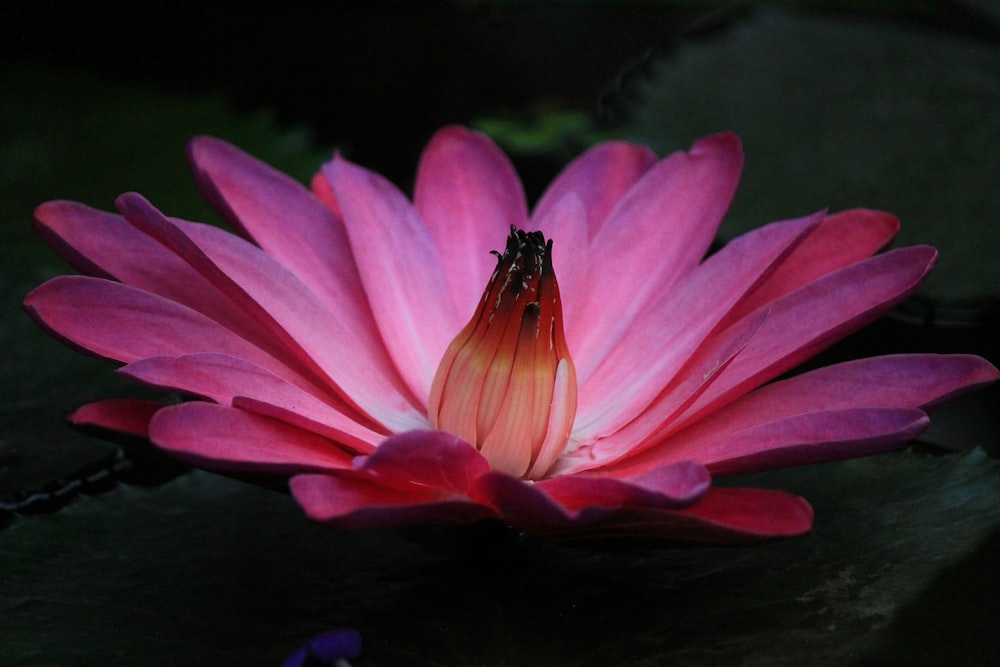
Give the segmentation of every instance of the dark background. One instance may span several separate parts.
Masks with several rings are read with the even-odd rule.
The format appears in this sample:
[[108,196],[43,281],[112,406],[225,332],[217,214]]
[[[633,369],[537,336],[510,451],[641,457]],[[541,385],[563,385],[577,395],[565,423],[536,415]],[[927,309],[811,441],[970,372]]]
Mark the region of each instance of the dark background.
[[[178,468],[70,430],[62,419],[76,404],[140,391],[113,378],[107,365],[65,350],[30,324],[18,306],[27,290],[66,269],[30,230],[31,208],[47,199],[66,197],[107,209],[120,191],[139,189],[170,213],[211,220],[185,173],[183,142],[194,133],[220,134],[305,181],[335,147],[406,187],[423,143],[442,124],[455,122],[493,129],[535,195],[567,159],[601,136],[645,136],[638,122],[664,67],[683,67],[779,9],[824,25],[860,25],[917,35],[931,61],[942,40],[987,62],[954,71],[956,80],[986,80],[1000,69],[1000,15],[992,2],[867,2],[704,3],[334,2],[222,5],[146,3],[111,8],[64,2],[7,2],[0,11],[0,287],[2,295],[0,433],[0,665],[166,665],[275,664],[313,633],[342,626],[357,627],[366,641],[359,665],[620,665],[991,664],[1000,652],[1000,474],[995,390],[936,417],[936,430],[899,455],[762,475],[747,482],[804,494],[817,510],[816,530],[805,538],[742,550],[611,545],[574,549],[522,539],[505,531],[420,529],[344,535],[307,522],[288,497],[247,484]],[[821,361],[907,350],[978,352],[998,363],[997,282],[985,281],[971,300],[944,287],[834,349]],[[943,221],[945,232],[992,240],[1000,204],[994,189],[984,188],[975,212]],[[790,150],[793,162],[815,154],[809,136],[795,137],[799,149],[755,144],[749,134],[747,180],[754,191],[761,152]],[[898,205],[918,212],[941,194],[915,182]],[[956,159],[933,169],[967,171],[995,184],[1000,173]],[[767,203],[790,216],[806,212],[790,205],[796,193],[770,188]],[[984,241],[968,265],[995,265],[996,249]],[[709,105],[721,79],[696,74]],[[919,159],[921,134],[899,159]],[[971,101],[988,115],[996,96]],[[942,108],[969,102],[942,92]],[[816,70],[813,80],[831,79],[832,70]],[[756,209],[737,202],[736,218]]]

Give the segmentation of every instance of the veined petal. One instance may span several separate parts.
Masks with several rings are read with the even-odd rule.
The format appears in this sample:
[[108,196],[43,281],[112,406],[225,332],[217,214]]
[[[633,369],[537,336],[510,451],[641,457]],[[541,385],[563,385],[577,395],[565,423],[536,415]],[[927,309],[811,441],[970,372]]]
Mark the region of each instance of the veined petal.
[[211,226],[168,220],[138,195],[124,195],[117,201],[126,219],[169,246],[238,305],[256,319],[260,326],[272,335],[280,348],[292,352],[299,363],[324,381],[336,392],[345,405],[351,405],[361,413],[394,430],[418,427],[426,423],[381,346],[368,346],[362,332],[352,327],[350,321],[328,308],[305,286],[279,263],[255,246]]
[[188,144],[188,156],[196,182],[205,197],[227,222],[293,273],[331,307],[335,306],[349,317],[361,321],[371,334],[377,332],[368,306],[342,221],[306,188],[295,180],[225,142],[211,137],[196,137]]
[[593,239],[591,256],[587,257],[589,289],[578,325],[567,331],[567,340],[574,356],[585,370],[584,377],[618,345],[618,340],[657,295],[673,288],[677,281],[699,263],[708,249],[735,191],[742,165],[740,142],[733,134],[718,134],[695,142],[690,151],[674,153],[649,169],[617,204]]
[[376,432],[360,424],[330,404],[280,378],[264,368],[242,360],[218,354],[195,354],[179,357],[156,357],[143,359],[124,366],[118,373],[147,384],[205,398],[223,405],[233,405],[283,421],[299,428],[319,434],[355,452],[370,453],[386,436],[388,432]]
[[444,275],[440,256],[422,220],[400,191],[382,177],[337,157],[322,167],[343,213],[348,235],[364,286],[383,340],[411,391],[422,405],[426,405],[436,368],[452,337],[463,325]]
[[460,317],[472,316],[481,295],[481,287],[488,280],[495,263],[489,253],[496,249],[511,227],[524,228],[528,217],[526,200],[521,182],[507,156],[490,140],[482,134],[457,126],[451,126],[438,131],[425,148],[418,168],[414,192],[414,204],[422,219],[444,269],[444,277]]
[[196,401],[159,410],[151,420],[149,436],[153,443],[183,460],[198,466],[215,470],[254,472],[282,475],[336,471],[350,469],[352,456],[325,438],[284,423],[234,408]]
[[767,276],[823,219],[821,213],[800,219],[768,225],[735,239],[681,279],[674,289],[665,293],[637,316],[628,330],[623,333],[618,343],[589,375],[580,374],[580,407],[573,435],[583,440],[592,440],[615,433],[642,413],[669,383],[742,298]]
[[[655,153],[647,147],[622,141],[609,141],[594,146],[569,164],[548,187],[540,199],[532,214],[532,221],[544,221],[551,213],[551,209],[559,204],[569,194],[579,199],[584,208],[587,233],[584,237],[588,243],[596,234],[620,200],[657,161]],[[564,240],[548,229],[537,227],[549,238],[558,238],[561,246]],[[556,268],[562,282],[563,274],[557,264]]]
[[77,426],[101,428],[139,437],[148,437],[150,420],[157,411],[168,405],[158,401],[131,399],[106,399],[84,405],[74,411],[70,416],[71,423]]

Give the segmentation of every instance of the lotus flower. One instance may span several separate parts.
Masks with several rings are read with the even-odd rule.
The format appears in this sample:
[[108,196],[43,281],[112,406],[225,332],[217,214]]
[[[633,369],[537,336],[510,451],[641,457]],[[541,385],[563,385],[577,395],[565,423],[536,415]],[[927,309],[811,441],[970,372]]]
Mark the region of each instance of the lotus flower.
[[928,426],[927,407],[998,378],[997,369],[976,356],[896,355],[849,362],[773,381],[835,341],[880,316],[915,291],[935,263],[936,251],[926,245],[880,252],[898,230],[895,217],[870,210],[815,214],[763,226],[704,258],[737,186],[743,160],[738,137],[714,134],[659,161],[646,147],[618,141],[598,144],[562,170],[529,214],[521,183],[508,159],[488,138],[466,129],[448,126],[433,137],[420,159],[412,202],[387,180],[337,155],[323,167],[308,189],[221,140],[196,137],[188,150],[199,189],[237,233],[165,216],[137,193],[120,196],[117,216],[64,200],[43,204],[35,212],[39,233],[83,275],[53,278],[26,297],[25,307],[44,328],[74,346],[122,364],[120,375],[197,399],[174,404],[124,399],[95,402],[74,412],[73,422],[140,435],[189,463],[220,471],[286,475],[293,496],[311,518],[344,528],[371,528],[419,522],[464,523],[496,518],[523,531],[557,538],[622,535],[683,541],[738,542],[801,534],[811,527],[812,510],[805,500],[781,491],[712,485],[713,479],[765,469],[876,454],[898,448]]

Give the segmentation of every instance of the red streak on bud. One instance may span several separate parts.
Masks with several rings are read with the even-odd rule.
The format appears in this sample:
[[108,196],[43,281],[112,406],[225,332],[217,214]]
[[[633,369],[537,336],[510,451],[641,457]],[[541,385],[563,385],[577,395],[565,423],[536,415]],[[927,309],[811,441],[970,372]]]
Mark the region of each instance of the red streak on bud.
[[541,232],[525,232],[512,228],[503,254],[495,253],[499,259],[474,316],[446,350],[432,384],[428,414],[435,427],[453,433],[478,447],[494,469],[520,477],[541,478],[566,445],[576,412],[576,375],[564,337],[559,290],[551,260],[552,240],[546,242]]

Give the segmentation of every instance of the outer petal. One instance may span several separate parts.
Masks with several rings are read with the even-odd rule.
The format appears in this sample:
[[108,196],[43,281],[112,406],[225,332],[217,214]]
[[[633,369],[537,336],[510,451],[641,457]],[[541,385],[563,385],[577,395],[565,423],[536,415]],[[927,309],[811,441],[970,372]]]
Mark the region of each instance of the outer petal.
[[460,317],[471,317],[495,264],[490,250],[501,250],[511,226],[523,229],[527,221],[527,206],[521,182],[508,158],[493,142],[483,135],[458,126],[450,126],[437,132],[424,150],[417,173],[413,203],[427,227],[427,232],[444,266],[444,276]]
[[119,373],[144,383],[208,399],[224,405],[232,405],[278,419],[296,427],[324,436],[357,452],[369,453],[388,433],[374,431],[358,423],[329,404],[283,380],[265,369],[245,361],[219,354],[196,354],[179,357],[156,357],[139,360],[119,369]]
[[838,270],[804,286],[770,304],[770,316],[748,346],[676,424],[677,429],[803,362],[838,340],[876,319],[916,290],[932,268],[936,257],[934,248],[917,246],[888,252]]
[[87,426],[111,430],[143,438],[148,437],[150,421],[155,413],[168,405],[162,402],[136,399],[107,399],[82,406],[71,413],[70,422],[77,426]]
[[463,325],[449,291],[438,252],[421,219],[412,206],[396,188],[382,177],[337,157],[322,167],[343,212],[352,249],[357,261],[361,277],[383,339],[407,384],[422,405],[426,405],[433,376],[447,346]]
[[547,237],[554,238],[540,221],[545,220],[552,208],[568,195],[573,195],[580,199],[586,213],[588,232],[585,236],[588,242],[594,237],[618,202],[632,187],[656,162],[656,156],[648,147],[620,141],[609,141],[593,147],[569,164],[548,187],[535,208],[532,218]]
[[742,155],[738,139],[733,134],[719,134],[697,141],[690,151],[675,153],[648,170],[618,203],[593,240],[591,255],[585,259],[589,269],[584,309],[579,324],[565,333],[578,368],[592,368],[613,349],[635,318],[658,294],[671,289],[679,279],[698,264],[707,251],[735,191],[742,165]]
[[804,534],[811,529],[813,514],[811,507],[804,499],[783,492],[750,488],[716,488],[711,489],[698,503],[681,510],[634,508],[623,509],[602,520],[583,527],[574,527],[565,531],[548,533],[550,537],[567,541],[616,538],[665,540],[683,542],[727,544],[743,544]]
[[992,365],[977,357],[965,355],[920,355],[897,355],[859,360],[822,368],[760,388],[637,456],[624,459],[607,474],[630,474],[668,462],[694,458],[708,466],[714,475],[734,473],[867,455],[895,448],[916,436],[928,423],[922,409],[996,380],[1000,374]]
[[680,509],[626,505],[610,508],[586,507],[576,512],[568,511],[536,485],[529,485],[506,475],[491,473],[482,478],[482,484],[491,504],[497,507],[502,519],[528,532],[555,539],[573,540],[614,537],[670,539],[682,542],[741,543],[802,534],[811,528],[812,508],[802,499],[785,493],[758,489],[711,488],[698,502]]
[[271,419],[233,408],[195,401],[160,410],[150,421],[150,438],[153,443],[185,461],[208,469],[288,475],[316,472],[331,472],[350,468],[352,457],[326,438]]

